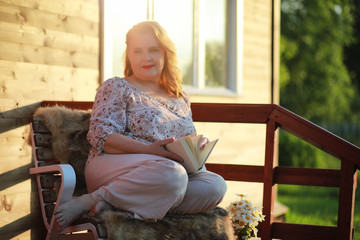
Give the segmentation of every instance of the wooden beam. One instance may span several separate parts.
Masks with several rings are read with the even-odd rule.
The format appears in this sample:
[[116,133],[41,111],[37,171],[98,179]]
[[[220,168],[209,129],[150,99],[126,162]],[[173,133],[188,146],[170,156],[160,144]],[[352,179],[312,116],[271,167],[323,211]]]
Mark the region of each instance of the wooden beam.
[[263,198],[263,205],[264,215],[266,216],[265,221],[261,223],[262,231],[262,240],[268,240],[272,239],[271,232],[271,226],[274,219],[273,214],[274,206],[274,202],[276,195],[276,189],[274,183],[274,168],[276,163],[275,154],[276,153],[275,149],[276,129],[276,125],[273,120],[269,120],[267,124],[266,135],[265,156],[264,175]]
[[[318,240],[322,239],[331,240],[336,240],[336,227],[328,226],[311,225],[299,224],[286,223],[274,222],[272,225],[272,237],[278,239],[305,240],[303,239],[310,240]],[[261,231],[259,234],[261,235]]]
[[206,163],[206,168],[210,171],[220,174],[225,180],[237,181],[254,182],[263,182],[263,175],[264,167],[262,166],[237,165],[229,164],[214,164],[208,163],[207,165]]
[[338,217],[338,223],[337,240],[347,239],[349,240],[353,240],[353,223],[354,215],[355,197],[355,193],[357,182],[357,172],[355,166],[350,162],[342,161],[341,165],[340,186],[339,198]]
[[93,104],[93,102],[91,101],[75,101],[77,102],[71,101],[43,101],[41,105],[43,107],[48,107],[55,106],[55,105],[67,107],[72,109],[87,110],[92,108]]
[[191,106],[193,113],[193,117],[194,121],[205,122],[216,122],[251,123],[266,123],[269,115],[272,111],[275,105],[267,104],[226,104],[192,103]]
[[275,167],[274,172],[274,183],[281,184],[305,185],[310,186],[340,187],[340,170],[320,169],[316,169],[293,167]]

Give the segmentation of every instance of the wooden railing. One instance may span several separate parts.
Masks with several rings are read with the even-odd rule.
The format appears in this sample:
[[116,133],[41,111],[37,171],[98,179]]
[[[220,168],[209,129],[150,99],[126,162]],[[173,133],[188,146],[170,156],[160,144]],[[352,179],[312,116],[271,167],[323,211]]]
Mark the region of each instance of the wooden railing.
[[[263,240],[268,240],[274,238],[279,239],[304,240],[302,239],[315,240],[323,239],[330,240],[353,240],[353,220],[357,171],[360,167],[360,148],[344,140],[295,114],[277,105],[267,104],[220,104],[192,103],[193,121],[206,122],[251,123],[266,124],[266,138],[264,166],[258,166],[227,164],[207,164],[207,168],[222,175],[226,180],[256,182],[263,183],[263,212],[266,216],[265,221],[260,224],[259,234]],[[288,184],[314,186],[339,187],[338,223],[336,227],[298,224],[275,222],[272,214],[274,210],[274,200],[276,193],[275,184]],[[341,160],[341,170],[301,168],[277,166],[275,154],[277,130],[279,127]],[[63,105],[78,109],[88,109],[92,107],[92,102],[62,102],[44,101],[41,106]]]
[[[261,223],[260,235],[262,239],[305,239],[324,239],[328,240],[335,239],[340,240],[353,239],[353,219],[357,171],[360,167],[360,148],[359,148],[295,114],[277,105],[237,104],[192,104],[193,116],[194,121],[219,122],[244,123],[259,123],[266,124],[266,145],[264,166],[232,165],[208,164],[207,169],[222,174],[225,179],[237,181],[260,182],[264,183],[263,196],[263,210],[266,217],[265,222]],[[274,222],[272,214],[274,208],[275,184],[286,184],[316,186],[336,187],[340,188],[339,195],[338,220],[337,227],[296,224]],[[279,127],[341,160],[341,170],[316,169],[276,166],[276,160],[274,156],[276,144],[276,132]]]

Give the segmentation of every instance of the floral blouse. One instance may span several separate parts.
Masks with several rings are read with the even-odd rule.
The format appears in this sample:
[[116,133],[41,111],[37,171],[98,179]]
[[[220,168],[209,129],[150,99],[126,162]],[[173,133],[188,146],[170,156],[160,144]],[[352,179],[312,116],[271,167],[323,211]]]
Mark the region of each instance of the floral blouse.
[[102,84],[97,92],[94,104],[87,138],[92,146],[89,157],[93,157],[103,153],[104,143],[108,136],[114,133],[119,133],[145,143],[149,144],[161,140],[173,137],[178,138],[187,135],[194,135],[196,132],[192,119],[192,115],[190,107],[189,97],[166,100],[148,95],[133,86],[124,79],[115,77],[108,80]]

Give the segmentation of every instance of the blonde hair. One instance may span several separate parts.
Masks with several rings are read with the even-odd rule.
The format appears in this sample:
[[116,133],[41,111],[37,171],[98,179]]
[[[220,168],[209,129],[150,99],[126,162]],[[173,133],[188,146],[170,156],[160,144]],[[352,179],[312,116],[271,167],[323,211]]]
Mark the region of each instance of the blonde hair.
[[164,67],[160,79],[160,85],[170,93],[177,97],[183,97],[185,96],[182,90],[181,81],[182,83],[182,78],[180,70],[178,64],[175,45],[169,38],[167,33],[163,27],[158,23],[154,21],[145,21],[139,23],[135,25],[130,29],[126,35],[126,41],[127,47],[125,53],[125,61],[124,76],[127,77],[132,75],[133,73],[130,62],[127,56],[127,49],[132,37],[137,33],[145,32],[149,32],[153,33],[156,38],[159,42],[161,47],[165,52]]

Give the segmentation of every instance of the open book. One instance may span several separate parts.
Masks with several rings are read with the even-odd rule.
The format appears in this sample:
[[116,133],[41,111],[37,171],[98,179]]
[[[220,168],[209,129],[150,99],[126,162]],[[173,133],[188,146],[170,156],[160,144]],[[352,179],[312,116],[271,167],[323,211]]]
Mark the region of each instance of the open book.
[[173,142],[166,145],[166,149],[171,152],[175,153],[181,157],[184,161],[183,164],[189,174],[200,169],[205,163],[214,147],[218,140],[219,139],[215,140],[208,143],[200,150],[200,146],[203,136],[204,135],[200,135],[192,136],[189,135],[178,139]]

